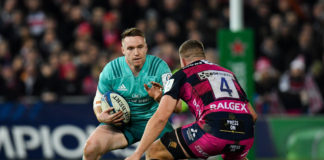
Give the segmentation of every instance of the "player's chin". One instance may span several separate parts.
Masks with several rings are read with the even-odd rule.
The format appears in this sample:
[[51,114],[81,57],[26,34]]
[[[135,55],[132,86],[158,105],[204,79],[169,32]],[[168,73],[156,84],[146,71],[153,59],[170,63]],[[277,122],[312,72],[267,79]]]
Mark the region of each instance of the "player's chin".
[[140,67],[144,64],[141,62],[136,62],[138,63],[133,63],[134,67]]

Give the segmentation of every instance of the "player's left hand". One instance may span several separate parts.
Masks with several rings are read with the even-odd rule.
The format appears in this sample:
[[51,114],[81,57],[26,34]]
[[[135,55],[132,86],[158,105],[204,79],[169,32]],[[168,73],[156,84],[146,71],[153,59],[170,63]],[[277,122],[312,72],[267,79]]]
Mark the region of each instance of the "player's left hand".
[[159,84],[159,83],[152,81],[151,82],[152,86],[150,89],[147,84],[144,84],[144,86],[150,97],[152,97],[154,100],[159,102],[162,96],[162,85]]
[[142,156],[135,153],[133,153],[133,154],[126,158],[125,160],[140,160],[141,157]]

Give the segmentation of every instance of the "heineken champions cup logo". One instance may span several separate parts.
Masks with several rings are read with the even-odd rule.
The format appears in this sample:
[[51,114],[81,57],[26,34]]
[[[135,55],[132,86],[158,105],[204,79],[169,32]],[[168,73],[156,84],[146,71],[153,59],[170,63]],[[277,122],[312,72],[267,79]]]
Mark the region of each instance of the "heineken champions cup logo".
[[246,48],[246,44],[241,41],[241,40],[237,38],[231,43],[230,44],[230,50],[232,54],[236,56],[240,56],[244,55]]

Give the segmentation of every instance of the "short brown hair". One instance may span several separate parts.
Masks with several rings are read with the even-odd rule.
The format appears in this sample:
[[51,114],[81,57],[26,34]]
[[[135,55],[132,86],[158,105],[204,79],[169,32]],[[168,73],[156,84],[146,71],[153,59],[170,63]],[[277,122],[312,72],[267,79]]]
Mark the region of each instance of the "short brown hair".
[[121,40],[122,40],[127,37],[141,36],[141,37],[145,38],[145,37],[144,33],[140,30],[136,28],[128,28],[130,29],[126,29],[121,35]]
[[203,43],[197,40],[186,40],[179,48],[179,54],[184,58],[201,57],[205,57],[204,48]]

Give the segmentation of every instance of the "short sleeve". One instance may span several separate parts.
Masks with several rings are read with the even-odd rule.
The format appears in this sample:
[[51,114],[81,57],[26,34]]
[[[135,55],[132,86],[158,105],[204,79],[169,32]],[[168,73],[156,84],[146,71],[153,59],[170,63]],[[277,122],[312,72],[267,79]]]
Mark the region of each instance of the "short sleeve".
[[112,85],[110,83],[111,81],[110,80],[112,76],[111,73],[111,66],[110,64],[112,63],[108,63],[104,68],[100,74],[99,79],[98,86],[98,90],[103,94],[107,92],[107,91],[111,91],[112,89]]
[[165,86],[167,82],[170,78],[172,75],[171,71],[169,67],[166,62],[161,59],[161,61],[159,62],[157,74],[157,75],[162,78],[159,78],[159,82],[157,83],[163,84],[161,85]]
[[186,77],[185,73],[181,70],[172,75],[171,77],[167,82],[164,88],[164,95],[169,95],[175,99],[180,99],[180,93],[181,89],[185,82],[186,78]]

